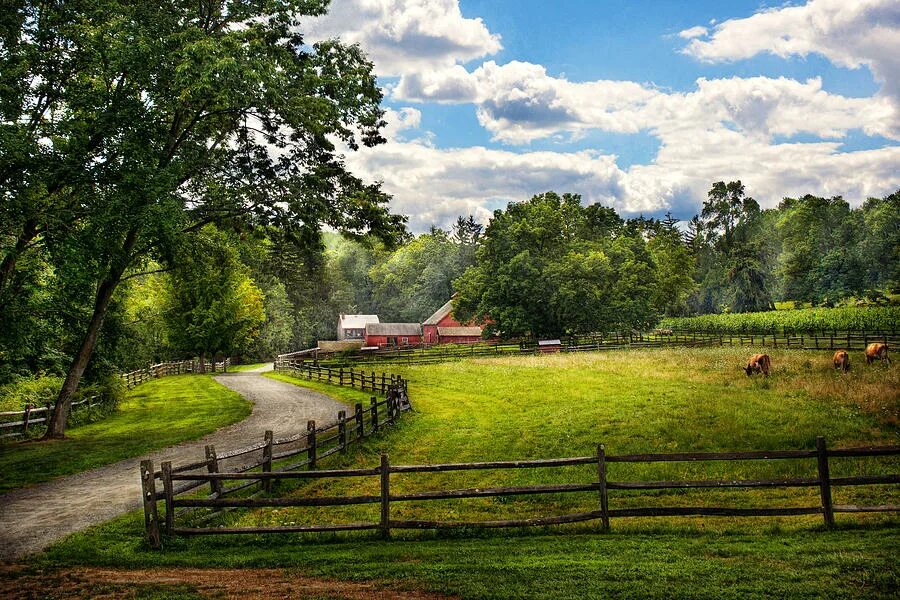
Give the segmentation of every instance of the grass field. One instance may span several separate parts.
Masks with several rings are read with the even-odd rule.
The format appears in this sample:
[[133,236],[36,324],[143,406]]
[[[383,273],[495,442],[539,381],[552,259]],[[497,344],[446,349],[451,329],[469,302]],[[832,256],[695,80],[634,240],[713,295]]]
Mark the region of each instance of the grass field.
[[196,439],[223,426],[239,421],[250,413],[251,405],[239,395],[214,382],[210,376],[182,375],[153,380],[130,390],[116,412],[98,422],[68,429],[64,440],[10,443],[0,446],[0,493],[108,464],[191,439]]
[[[883,515],[838,515],[838,530],[824,531],[820,516],[749,519],[617,519],[609,533],[599,533],[597,524],[535,530],[400,533],[387,543],[366,535],[181,538],[168,540],[165,552],[148,551],[142,540],[142,515],[136,513],[62,541],[37,560],[37,566],[88,565],[132,568],[152,566],[280,567],[311,576],[380,582],[387,587],[422,589],[471,597],[581,598],[588,597],[894,597],[900,581],[896,550],[900,545],[900,519]],[[813,448],[816,435],[825,435],[832,446],[897,442],[900,407],[900,366],[865,368],[855,356],[854,371],[844,377],[831,370],[829,353],[772,351],[773,376],[748,379],[740,368],[750,349],[718,349],[654,350],[488,359],[393,369],[408,377],[414,409],[392,430],[374,437],[331,465],[375,466],[379,452],[389,452],[393,464],[406,463],[555,457],[593,454],[596,442],[605,442],[608,453]],[[393,504],[391,518],[490,519],[595,509],[595,493],[516,499],[505,498]],[[772,463],[674,463],[643,466],[610,465],[610,479],[733,478],[815,476],[813,460]],[[798,506],[818,503],[816,488],[789,490],[748,490],[630,494],[610,492],[610,507],[665,505]],[[590,468],[393,476],[392,492],[491,485],[591,481],[597,474]],[[269,509],[230,517],[239,524],[277,524],[374,519],[377,508]],[[900,486],[835,490],[835,503],[896,503]],[[832,474],[898,472],[897,460],[869,458],[867,463],[833,460]],[[373,482],[342,480],[305,486],[297,494],[371,493]],[[368,396],[341,388],[337,395],[351,404]]]
[[233,365],[228,368],[228,372],[244,372],[254,370],[261,367],[272,363],[269,362],[265,363],[255,363],[249,364]]

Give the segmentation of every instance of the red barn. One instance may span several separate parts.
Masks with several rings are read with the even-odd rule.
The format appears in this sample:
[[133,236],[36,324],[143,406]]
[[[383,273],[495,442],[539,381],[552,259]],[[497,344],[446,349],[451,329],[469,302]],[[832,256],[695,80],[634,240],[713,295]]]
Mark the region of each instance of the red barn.
[[440,308],[423,323],[424,340],[426,344],[470,344],[482,341],[482,328],[471,324],[463,324],[454,319],[451,315],[453,299],[452,298]]
[[422,326],[417,323],[367,323],[365,327],[365,342],[367,347],[401,347],[421,344],[423,339]]

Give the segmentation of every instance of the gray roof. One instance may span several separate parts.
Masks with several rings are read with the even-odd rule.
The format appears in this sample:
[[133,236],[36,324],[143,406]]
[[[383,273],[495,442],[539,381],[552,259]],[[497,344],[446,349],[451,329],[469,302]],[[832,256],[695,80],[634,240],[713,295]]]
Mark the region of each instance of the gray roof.
[[339,316],[338,326],[344,329],[363,329],[369,323],[378,323],[379,319],[377,315],[369,315],[359,314],[347,315],[343,314]]
[[423,323],[423,325],[437,325],[439,321],[448,315],[452,311],[452,307],[453,299],[451,298],[433,314],[427,319]]
[[365,328],[366,335],[408,336],[422,336],[422,328],[420,324],[416,323],[368,323]]
[[561,345],[561,340],[559,339],[549,339],[547,340],[539,340],[538,343],[539,346]]

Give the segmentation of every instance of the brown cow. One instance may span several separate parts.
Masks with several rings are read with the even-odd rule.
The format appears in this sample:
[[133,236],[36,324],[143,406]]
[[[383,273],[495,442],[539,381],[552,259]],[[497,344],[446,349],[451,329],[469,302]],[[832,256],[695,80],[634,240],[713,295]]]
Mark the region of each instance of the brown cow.
[[865,350],[865,356],[867,364],[871,364],[874,360],[880,360],[885,363],[892,364],[888,355],[888,346],[884,343],[870,343]]
[[839,370],[844,373],[848,372],[850,369],[850,358],[848,352],[844,350],[839,350],[835,352],[833,358],[833,362],[834,368]]
[[756,354],[751,356],[745,369],[744,369],[748,377],[756,372],[757,374],[761,372],[767,377],[771,366],[771,362],[770,357],[766,354]]

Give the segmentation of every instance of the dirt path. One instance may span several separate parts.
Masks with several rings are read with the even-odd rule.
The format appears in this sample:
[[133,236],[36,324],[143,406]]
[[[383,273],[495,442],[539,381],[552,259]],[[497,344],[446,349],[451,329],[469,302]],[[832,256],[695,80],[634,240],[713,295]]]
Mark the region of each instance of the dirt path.
[[170,460],[175,464],[202,460],[206,444],[214,444],[219,452],[247,446],[262,439],[265,430],[272,429],[276,438],[306,430],[307,420],[314,419],[322,425],[335,421],[338,410],[348,409],[345,405],[323,394],[260,376],[259,372],[272,369],[270,365],[259,370],[215,376],[216,381],[237,392],[255,404],[250,415],[242,421],[214,432],[200,439],[88,471],[11,492],[0,497],[0,560],[10,561],[40,550],[67,535],[140,507],[141,500],[139,465],[141,460],[149,457],[157,466],[161,461]]
[[44,572],[28,573],[17,567],[0,569],[0,597],[10,600],[27,600],[50,597],[60,599],[90,598],[117,599],[121,598],[182,596],[236,600],[246,598],[255,598],[379,600],[383,599],[434,600],[450,598],[415,590],[397,589],[396,585],[365,582],[347,582],[306,577],[281,569],[208,569],[178,568],[130,570],[95,568],[79,568]]

